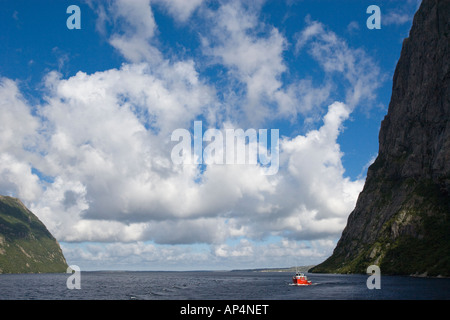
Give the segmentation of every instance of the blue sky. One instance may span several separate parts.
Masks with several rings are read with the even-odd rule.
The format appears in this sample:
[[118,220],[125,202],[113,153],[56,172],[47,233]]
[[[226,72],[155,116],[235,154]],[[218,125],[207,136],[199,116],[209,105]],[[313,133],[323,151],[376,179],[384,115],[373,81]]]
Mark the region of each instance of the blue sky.
[[[68,262],[79,266],[81,270],[102,269],[169,270],[255,268],[319,263],[330,255],[363,186],[367,167],[377,155],[379,125],[386,113],[390,98],[393,74],[403,40],[407,36],[420,1],[224,1],[111,0],[103,1],[3,1],[0,16],[0,111],[0,193],[19,197],[47,226],[61,244]],[[278,129],[280,133],[280,168],[276,176],[261,175],[258,166],[242,165],[177,166],[170,160],[171,134],[177,127],[191,130],[196,119],[209,128]],[[366,8],[373,3],[381,9],[381,29],[368,29]],[[68,5],[78,5],[81,13],[81,29],[67,29]]]

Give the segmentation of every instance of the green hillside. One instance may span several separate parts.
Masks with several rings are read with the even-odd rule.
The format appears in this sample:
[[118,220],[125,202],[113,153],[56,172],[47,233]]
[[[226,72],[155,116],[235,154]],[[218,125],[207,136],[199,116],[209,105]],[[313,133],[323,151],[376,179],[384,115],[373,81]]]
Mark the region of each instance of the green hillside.
[[0,273],[36,273],[59,272],[65,272],[68,266],[58,243],[45,226],[32,212],[25,207],[21,201],[15,198],[4,196],[0,196]]

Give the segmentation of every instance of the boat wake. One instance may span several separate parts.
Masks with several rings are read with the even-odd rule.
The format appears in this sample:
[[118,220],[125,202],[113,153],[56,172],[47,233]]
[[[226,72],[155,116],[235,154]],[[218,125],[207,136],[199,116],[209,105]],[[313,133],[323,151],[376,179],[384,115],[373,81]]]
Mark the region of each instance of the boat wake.
[[292,286],[304,287],[318,285],[319,283],[302,284],[300,284],[290,283],[287,285]]

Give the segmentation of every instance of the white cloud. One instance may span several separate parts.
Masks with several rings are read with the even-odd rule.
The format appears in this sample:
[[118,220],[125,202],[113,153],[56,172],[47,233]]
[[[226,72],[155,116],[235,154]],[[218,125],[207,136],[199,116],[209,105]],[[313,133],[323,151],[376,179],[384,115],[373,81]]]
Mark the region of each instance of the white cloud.
[[[321,128],[295,137],[281,139],[280,172],[274,176],[263,176],[257,167],[249,165],[209,165],[198,182],[199,171],[193,166],[175,166],[170,160],[169,132],[180,125],[188,125],[203,109],[197,97],[196,89],[211,99],[209,88],[194,78],[188,67],[166,65],[165,78],[158,78],[148,70],[146,64],[138,64],[88,75],[81,72],[69,79],[60,79],[57,74],[49,74],[47,80],[48,92],[45,104],[39,107],[40,118],[34,118],[44,130],[30,132],[40,141],[45,140],[41,152],[27,156],[38,170],[54,179],[44,187],[40,185],[36,176],[23,174],[29,167],[21,167],[17,172],[23,179],[1,179],[15,186],[15,190],[25,187],[35,186],[27,197],[29,206],[44,222],[60,241],[81,241],[122,242],[151,241],[162,244],[186,244],[205,243],[217,246],[215,251],[219,257],[232,249],[220,245],[233,238],[261,239],[274,235],[299,240],[332,238],[338,236],[362,186],[362,181],[351,181],[345,177],[341,161],[342,155],[336,140],[351,110],[340,102],[331,105]],[[157,120],[150,126],[140,118],[143,110],[150,116],[155,114]],[[253,252],[232,248],[234,257]],[[189,97],[190,104],[177,104],[178,99]],[[28,117],[31,108],[23,104],[23,116]],[[10,171],[16,167],[5,159],[4,164]],[[182,90],[188,82],[190,90]],[[26,181],[25,177],[31,178],[33,183]]]
[[[109,42],[114,47],[129,61],[134,62],[139,62],[146,61],[156,63],[160,62],[161,54],[157,48],[151,43],[154,37],[157,29],[152,10],[150,6],[150,0],[138,0],[134,1],[116,0],[107,10],[108,14],[112,15],[113,19],[108,19],[113,21],[114,26],[113,30],[117,30],[111,36]],[[104,14],[105,10],[103,6],[99,6],[98,12],[103,13],[100,17],[101,21],[97,27],[105,31],[105,27],[101,27],[106,19]]]
[[354,49],[349,47],[345,40],[341,39],[337,34],[329,30],[320,22],[316,21],[312,21],[310,17],[306,17],[307,27],[297,34],[296,51],[299,52],[306,47],[307,52],[320,64],[326,73],[339,75],[345,82],[343,86],[346,90],[345,103],[353,109],[364,101],[365,106],[376,97],[375,92],[380,86],[384,79],[376,62],[363,50],[358,48]]
[[[213,269],[222,270],[227,269],[273,267],[315,264],[316,260],[324,259],[336,244],[331,241],[323,241],[299,242],[285,239],[263,243],[241,239],[235,243],[219,244],[208,247],[177,246],[167,245],[156,245],[152,243],[139,241],[131,243],[111,243],[107,244],[89,243],[78,245],[63,243],[62,247],[67,259],[80,266],[82,270],[95,269],[103,269],[111,264],[115,269],[154,270],[193,270],[210,269],[213,264]],[[84,268],[83,264],[86,260],[91,262],[89,267]]]
[[[205,249],[200,250],[184,246],[157,245],[147,242],[138,241],[131,243],[123,243],[119,242],[106,244],[100,243],[84,243],[80,245],[76,245],[68,243],[63,243],[62,248],[67,259],[80,266],[82,271],[91,269],[96,270],[100,269],[139,270],[188,270],[206,268],[211,267],[210,263],[215,258]],[[90,261],[89,266],[84,265],[86,261]]]
[[182,22],[186,22],[191,16],[195,11],[202,4],[204,0],[191,0],[187,1],[183,0],[155,0],[151,2],[153,3],[160,4],[167,9],[170,14],[178,21]]
[[[190,62],[163,65],[153,73],[147,64],[124,65],[119,71],[114,69],[89,75],[81,72],[66,81],[51,73],[46,81],[49,88],[47,104],[41,107],[40,113],[46,124],[47,149],[39,170],[55,178],[82,184],[86,191],[86,207],[78,215],[87,219],[128,221],[138,224],[141,220],[156,219],[165,215],[176,216],[184,212],[176,205],[183,189],[189,190],[190,186],[195,184],[191,179],[196,169],[180,173],[174,169],[170,159],[170,132],[176,128],[189,126],[211,99],[211,90],[198,80]],[[139,233],[129,237],[130,232],[136,230],[121,224],[109,224],[98,233],[96,238],[85,224],[75,224],[76,234],[79,239],[87,237],[91,240],[104,241],[122,237],[114,235],[114,230],[123,230],[124,239],[139,239]],[[72,233],[60,230],[62,239],[69,238],[73,242]],[[59,186],[55,183],[45,190],[50,195]],[[55,210],[55,221],[65,221],[66,217],[62,216]],[[36,210],[47,208],[45,203],[36,206]],[[59,190],[60,200],[65,192],[71,190]]]
[[359,23],[356,21],[351,21],[347,26],[347,30],[350,34],[351,33],[358,31],[360,28]]
[[213,26],[203,39],[203,49],[205,54],[213,59],[211,61],[227,68],[227,74],[230,78],[229,84],[232,88],[230,96],[239,95],[239,99],[230,99],[224,103],[233,103],[230,114],[235,118],[244,115],[241,124],[256,126],[263,124],[270,118],[277,117],[284,119],[289,118],[294,121],[298,115],[313,118],[320,114],[326,105],[336,99],[340,90],[345,90],[345,103],[352,109],[360,105],[369,108],[376,95],[375,91],[379,88],[384,79],[376,62],[362,49],[349,47],[346,41],[317,21],[312,21],[310,17],[306,18],[307,26],[296,35],[295,51],[299,53],[305,46],[307,51],[326,72],[321,85],[312,82],[310,78],[296,79],[289,83],[282,83],[282,76],[289,72],[284,59],[284,52],[291,47],[284,35],[277,29],[260,21],[257,10],[251,10],[240,2],[232,1],[222,5],[215,11],[209,11],[211,22]]
[[279,93],[282,84],[280,80],[281,74],[286,71],[286,66],[283,61],[283,52],[286,48],[287,44],[286,40],[276,28],[264,24],[258,21],[257,12],[245,7],[239,1],[232,1],[223,5],[215,12],[210,12],[211,17],[214,27],[210,29],[211,35],[203,41],[205,53],[215,58],[216,62],[228,68],[231,76],[239,81],[236,90],[243,90],[245,98],[239,106],[245,115],[248,122],[252,125],[260,124],[267,119],[272,108],[270,104],[276,102],[274,94]]
[[15,82],[6,78],[0,78],[0,95],[2,98],[0,101],[0,111],[1,115],[0,120],[0,149],[5,152],[19,155],[23,155],[26,150],[34,147],[36,143],[35,139],[35,133],[39,126],[39,122],[31,115],[31,111],[28,105]]
[[32,168],[27,162],[20,160],[13,156],[7,153],[0,154],[0,189],[4,194],[18,197],[24,201],[35,201],[41,192],[41,188],[38,177],[32,173]]
[[385,26],[394,25],[401,25],[407,23],[411,23],[413,19],[415,13],[420,6],[422,0],[408,0],[406,1],[402,1],[394,8],[389,8],[382,12],[381,21],[382,25],[387,25]]
[[383,13],[382,20],[381,20],[383,25],[402,24],[412,21],[412,17],[411,14],[401,12],[393,11],[389,11],[388,13],[384,14]]
[[282,91],[282,90],[275,92],[274,96],[278,103],[278,113],[281,118],[290,118],[292,122],[298,121],[297,120],[298,115],[312,117],[316,117],[326,103],[330,99],[331,91],[333,86],[330,82],[326,81],[319,87],[314,86],[313,82],[309,79],[302,79],[288,86],[286,90]]
[[273,201],[272,205],[278,204],[278,210],[274,210],[267,222],[271,224],[271,231],[276,230],[287,236],[299,239],[314,239],[332,237],[339,234],[345,224],[349,212],[353,209],[356,198],[363,186],[363,180],[352,181],[344,176],[344,170],[341,159],[343,155],[336,140],[342,128],[342,122],[346,120],[349,114],[349,108],[341,103],[333,103],[324,118],[324,124],[320,129],[309,131],[305,136],[299,135],[291,139],[287,138],[281,141],[280,165],[282,175],[277,186],[276,197]]
[[[221,264],[225,261],[257,263],[278,263],[295,252],[306,259],[312,260],[325,257],[333,247],[332,239],[339,237],[364,181],[346,179],[342,161],[343,154],[337,141],[343,125],[353,109],[364,98],[371,98],[378,83],[378,71],[364,51],[349,48],[345,42],[319,22],[312,22],[298,35],[297,50],[307,50],[327,73],[337,73],[346,80],[347,99],[344,103],[336,102],[329,105],[320,128],[310,130],[303,135],[282,138],[280,142],[280,171],[274,176],[262,175],[258,167],[250,165],[207,165],[202,173],[197,166],[172,164],[170,133],[177,128],[190,128],[197,117],[205,118],[209,125],[240,127],[244,123],[263,124],[270,118],[294,119],[298,115],[316,115],[333,100],[332,91],[337,84],[331,80],[317,86],[309,78],[282,84],[281,77],[287,70],[282,56],[288,45],[285,37],[275,28],[259,21],[258,14],[235,1],[221,5],[217,11],[204,11],[212,28],[203,35],[203,53],[229,70],[230,82],[223,88],[214,88],[200,76],[195,58],[177,61],[167,60],[154,43],[158,30],[149,1],[116,1],[109,7],[98,7],[98,12],[103,12],[99,26],[107,22],[114,24],[110,35],[101,28],[111,43],[128,61],[119,68],[88,74],[81,71],[66,80],[58,72],[49,72],[45,79],[45,96],[41,105],[31,106],[21,95],[16,83],[2,78],[0,89],[0,190],[21,197],[42,220],[59,241],[65,242],[65,252],[71,260],[114,262],[121,260],[143,263],[191,260],[193,265],[211,262]],[[190,4],[176,2],[163,4],[180,21],[186,21],[200,5],[200,1]],[[198,243],[207,245],[208,250],[199,252],[194,249]],[[71,242],[96,242],[76,248]],[[223,90],[224,98],[218,99],[217,90]],[[32,168],[41,174],[45,179],[32,172]],[[258,242],[267,239],[277,239],[272,242]]]
[[39,151],[38,147],[37,132],[39,128],[39,121],[31,115],[31,110],[27,103],[21,94],[17,85],[14,81],[4,78],[0,78],[0,169],[0,190],[9,195],[15,195],[26,201],[36,200],[40,194],[41,188],[38,177],[32,171],[31,163],[33,159],[33,151]]

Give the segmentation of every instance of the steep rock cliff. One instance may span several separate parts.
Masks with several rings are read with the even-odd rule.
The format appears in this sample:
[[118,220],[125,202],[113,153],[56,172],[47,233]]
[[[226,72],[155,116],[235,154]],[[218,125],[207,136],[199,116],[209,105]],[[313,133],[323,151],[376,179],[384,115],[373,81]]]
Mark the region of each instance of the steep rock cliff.
[[424,0],[415,15],[409,37],[404,40],[401,54],[394,73],[392,94],[387,115],[382,122],[379,134],[379,153],[374,163],[369,167],[364,188],[360,194],[354,211],[350,214],[346,227],[331,257],[310,271],[315,272],[350,273],[363,273],[370,264],[378,264],[383,274],[418,274],[450,276],[450,87],[450,0]]

